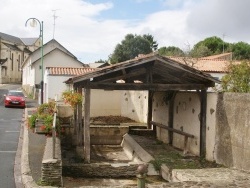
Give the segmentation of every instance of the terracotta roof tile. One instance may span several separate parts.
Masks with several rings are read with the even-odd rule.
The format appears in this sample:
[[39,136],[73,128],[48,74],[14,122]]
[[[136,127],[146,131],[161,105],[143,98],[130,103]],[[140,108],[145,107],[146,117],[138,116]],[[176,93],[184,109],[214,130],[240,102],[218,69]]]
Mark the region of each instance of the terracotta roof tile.
[[227,71],[227,67],[230,63],[232,61],[226,60],[214,59],[200,58],[196,58],[178,57],[167,57],[173,60],[177,61],[181,63],[186,64],[201,71],[208,72],[217,72],[226,73]]
[[82,75],[86,73],[91,72],[97,69],[93,68],[85,67],[80,68],[64,67],[46,67],[46,70],[48,70],[48,74],[51,75],[66,75],[75,76]]

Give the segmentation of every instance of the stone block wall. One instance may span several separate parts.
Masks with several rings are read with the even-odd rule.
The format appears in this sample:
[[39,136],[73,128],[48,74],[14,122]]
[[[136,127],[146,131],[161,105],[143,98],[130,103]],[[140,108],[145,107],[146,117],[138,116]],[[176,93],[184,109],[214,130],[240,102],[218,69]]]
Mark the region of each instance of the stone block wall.
[[137,173],[136,171],[138,167],[138,163],[134,163],[133,162],[129,163],[111,163],[113,164],[107,163],[101,163],[81,164],[69,164],[71,165],[64,164],[63,168],[63,172],[65,176],[72,176],[72,175],[80,177],[105,177],[109,178],[128,177],[135,177]]
[[42,171],[41,179],[42,183],[49,185],[58,186],[62,186],[62,169],[61,152],[60,141],[57,137],[56,139],[55,150],[55,158],[53,158],[53,139],[52,137],[48,137],[46,141],[45,149],[42,163],[42,167],[41,171]]

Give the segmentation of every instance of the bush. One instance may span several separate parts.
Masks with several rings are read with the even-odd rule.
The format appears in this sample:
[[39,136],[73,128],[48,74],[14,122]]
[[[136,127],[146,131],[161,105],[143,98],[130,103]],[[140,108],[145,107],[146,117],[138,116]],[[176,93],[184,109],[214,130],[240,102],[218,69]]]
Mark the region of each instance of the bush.
[[29,128],[35,128],[36,120],[38,116],[38,113],[35,113],[31,115],[28,119],[28,124]]

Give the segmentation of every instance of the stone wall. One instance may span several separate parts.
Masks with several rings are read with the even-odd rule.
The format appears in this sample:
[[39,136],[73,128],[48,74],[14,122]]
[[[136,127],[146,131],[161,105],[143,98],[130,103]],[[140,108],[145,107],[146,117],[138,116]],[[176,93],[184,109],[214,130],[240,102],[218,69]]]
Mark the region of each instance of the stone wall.
[[114,178],[123,177],[135,177],[136,175],[136,171],[138,167],[138,163],[130,162],[132,163],[111,163],[113,164],[107,163],[101,163],[81,164],[83,163],[75,164],[69,164],[71,165],[64,164],[63,167],[63,175],[66,176],[72,176],[72,175],[80,177],[110,177]]
[[117,126],[99,125],[101,126],[95,125],[91,125],[90,128],[90,136],[91,144],[96,145],[120,145],[122,141],[123,137],[129,130],[129,126]]
[[53,158],[53,139],[52,137],[48,137],[46,141],[46,144],[43,159],[42,163],[42,167],[41,171],[42,171],[41,179],[42,183],[49,185],[58,186],[62,186],[62,169],[61,152],[60,141],[57,137],[56,139],[55,156],[55,158]]
[[215,157],[217,162],[225,165],[230,167],[234,167],[238,169],[250,171],[250,94],[234,93],[225,93],[223,94],[219,94],[217,106],[216,123]]

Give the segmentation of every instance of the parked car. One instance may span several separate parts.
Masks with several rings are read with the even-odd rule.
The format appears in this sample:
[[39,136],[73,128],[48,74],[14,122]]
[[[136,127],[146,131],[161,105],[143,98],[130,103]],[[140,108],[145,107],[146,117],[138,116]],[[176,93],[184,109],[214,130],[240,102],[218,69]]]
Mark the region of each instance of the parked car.
[[25,108],[26,104],[25,98],[26,98],[22,91],[18,90],[9,90],[7,94],[5,95],[3,96],[5,96],[4,103],[5,107],[20,107]]

